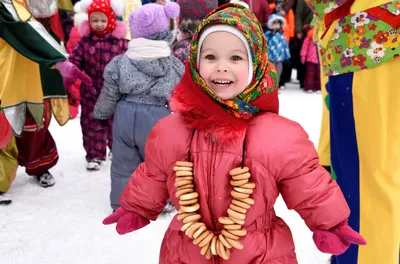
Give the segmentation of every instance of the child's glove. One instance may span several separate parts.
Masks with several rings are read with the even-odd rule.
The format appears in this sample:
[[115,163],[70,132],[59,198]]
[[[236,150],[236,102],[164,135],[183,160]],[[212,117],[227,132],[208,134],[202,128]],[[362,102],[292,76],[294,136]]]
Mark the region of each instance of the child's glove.
[[121,235],[137,230],[146,226],[151,222],[149,220],[144,218],[138,214],[134,212],[131,212],[127,211],[121,207],[118,209],[112,214],[103,220],[103,224],[106,225],[117,223],[116,227],[116,231]]
[[75,82],[78,78],[80,80],[87,85],[90,86],[92,85],[92,79],[78,68],[78,67],[66,59],[65,61],[59,62],[55,64],[55,68],[59,71],[63,78],[65,88],[68,90]]
[[329,230],[316,230],[313,235],[314,242],[317,247],[321,252],[335,255],[339,255],[344,253],[348,249],[351,244],[363,245],[367,244],[364,238],[360,234],[355,231],[348,225],[348,221],[347,220],[334,227]]

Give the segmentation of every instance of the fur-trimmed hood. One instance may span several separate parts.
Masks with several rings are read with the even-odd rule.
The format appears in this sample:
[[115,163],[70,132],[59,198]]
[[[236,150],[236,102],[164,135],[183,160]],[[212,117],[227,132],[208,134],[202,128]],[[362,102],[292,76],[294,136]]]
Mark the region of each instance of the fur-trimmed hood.
[[[192,79],[190,66],[189,62],[186,62],[185,72],[179,84],[175,87],[170,101],[170,105],[173,111],[182,115],[186,122],[190,123],[195,128],[201,130],[206,130],[212,133],[213,137],[224,144],[228,144],[236,141],[242,136],[248,126],[249,120],[241,119],[237,118],[230,114],[220,105],[203,91]],[[279,105],[277,90],[259,97],[251,103],[263,112],[271,112],[278,113]]]
[[[118,39],[122,39],[126,37],[127,31],[127,27],[125,23],[121,21],[117,21],[116,24],[115,29],[111,32],[111,36],[116,38]],[[89,36],[91,32],[91,28],[89,22],[87,21],[83,21],[79,28],[79,32],[82,38],[83,37],[87,37]]]

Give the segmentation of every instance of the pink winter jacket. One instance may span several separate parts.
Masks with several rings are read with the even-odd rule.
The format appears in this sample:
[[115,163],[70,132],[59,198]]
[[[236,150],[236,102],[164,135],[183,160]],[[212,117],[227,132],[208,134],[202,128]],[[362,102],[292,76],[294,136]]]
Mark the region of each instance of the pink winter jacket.
[[308,37],[306,37],[303,43],[300,55],[302,64],[304,64],[307,62],[318,64],[318,53],[316,44],[313,42],[312,38]]
[[230,259],[225,261],[215,255],[210,261],[200,254],[200,248],[192,243],[191,239],[181,232],[182,223],[174,218],[165,234],[160,253],[160,264],[209,264],[213,263],[240,264],[297,264],[292,234],[286,223],[275,214],[274,204],[281,193],[289,209],[296,209],[312,232],[317,229],[327,230],[347,219],[350,212],[340,188],[327,172],[319,164],[318,156],[313,144],[299,124],[271,112],[263,112],[245,122],[228,114],[203,92],[199,92],[200,88],[186,85],[185,80],[190,72],[187,66],[186,72],[181,82],[175,89],[171,101],[171,105],[175,113],[159,121],[148,136],[145,152],[146,160],[134,172],[121,197],[120,206],[128,211],[133,211],[150,220],[155,220],[163,210],[167,199],[171,199],[175,207],[179,209],[179,200],[175,196],[176,190],[174,186],[175,178],[173,168],[176,161],[184,161],[188,159],[189,148],[194,168],[195,191],[199,193],[200,213],[203,221],[217,236],[223,227],[218,221],[219,216],[227,216],[227,209],[232,199],[229,171],[241,165],[244,143],[245,139],[245,166],[249,167],[252,176],[251,181],[257,185],[252,196],[256,203],[248,210],[244,226],[248,233],[240,240],[244,246],[243,250],[232,249]]

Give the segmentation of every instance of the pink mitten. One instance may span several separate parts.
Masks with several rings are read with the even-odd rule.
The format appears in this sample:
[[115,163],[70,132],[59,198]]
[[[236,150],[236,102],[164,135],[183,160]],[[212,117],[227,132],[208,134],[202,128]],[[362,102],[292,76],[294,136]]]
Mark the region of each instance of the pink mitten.
[[151,222],[149,220],[144,218],[138,214],[134,212],[131,212],[127,211],[121,207],[118,209],[112,214],[103,220],[103,224],[106,225],[117,223],[116,227],[116,231],[121,235],[137,230],[146,226]]
[[78,67],[66,59],[65,61],[59,62],[55,64],[55,68],[59,71],[63,78],[66,89],[67,89],[78,79],[85,83],[86,85],[91,86],[92,84],[92,79],[78,68]]
[[358,233],[351,228],[348,224],[347,220],[332,228],[329,230],[316,230],[313,235],[313,239],[318,249],[322,252],[335,255],[339,255],[344,253],[348,249],[351,244],[366,245],[365,239]]

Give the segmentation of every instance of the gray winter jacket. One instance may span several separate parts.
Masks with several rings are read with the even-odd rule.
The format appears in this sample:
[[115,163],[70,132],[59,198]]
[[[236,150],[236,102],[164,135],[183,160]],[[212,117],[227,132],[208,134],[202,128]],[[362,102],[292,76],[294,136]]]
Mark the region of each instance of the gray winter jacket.
[[[165,106],[174,87],[179,83],[184,71],[184,65],[173,55],[156,59],[146,59],[136,60],[129,56],[129,48],[127,53],[116,57],[112,59],[105,69],[104,74],[104,85],[99,98],[94,109],[94,118],[102,120],[108,119],[113,115],[118,101],[123,100],[130,101],[135,103],[162,106]],[[147,47],[143,47],[145,53],[154,53]],[[148,39],[156,40],[160,40],[160,36],[156,36]],[[170,40],[171,36],[161,36],[161,38]]]

